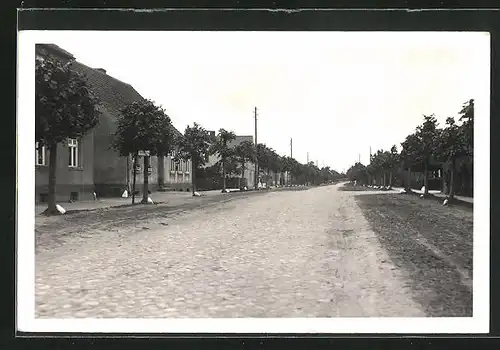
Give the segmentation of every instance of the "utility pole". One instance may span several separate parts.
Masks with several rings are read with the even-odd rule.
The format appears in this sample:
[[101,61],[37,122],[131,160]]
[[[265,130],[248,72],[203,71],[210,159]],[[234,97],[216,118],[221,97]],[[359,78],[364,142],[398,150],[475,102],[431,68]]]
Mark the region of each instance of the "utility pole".
[[360,163],[360,152],[358,155],[358,163]]
[[255,133],[255,147],[254,162],[255,166],[254,181],[254,188],[257,189],[258,189],[258,174],[259,170],[258,167],[257,148],[257,107],[255,107],[254,110]]
[[307,164],[309,164],[309,152],[307,152]]

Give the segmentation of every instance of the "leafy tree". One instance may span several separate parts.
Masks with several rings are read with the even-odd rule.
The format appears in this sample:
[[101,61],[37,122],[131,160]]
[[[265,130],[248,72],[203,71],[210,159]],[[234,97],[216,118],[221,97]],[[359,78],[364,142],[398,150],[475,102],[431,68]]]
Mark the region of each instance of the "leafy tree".
[[467,146],[467,154],[472,157],[473,155],[473,131],[474,109],[474,100],[472,99],[465,103],[459,113],[460,117],[459,120],[463,122],[462,127],[461,125],[460,131],[465,142]]
[[[280,157],[276,152],[276,151],[272,149],[268,149],[269,161],[269,169],[274,175],[274,176],[273,180],[276,185],[278,181],[278,174],[281,170],[281,161]],[[271,178],[268,179],[271,180]]]
[[419,157],[423,160],[424,170],[424,184],[425,188],[424,195],[428,195],[429,191],[428,184],[428,170],[432,156],[436,154],[437,141],[439,136],[437,129],[437,122],[436,118],[432,115],[426,116],[424,114],[424,120],[423,124],[417,127],[416,135],[420,143],[421,157]]
[[71,138],[77,139],[83,137],[88,131],[96,126],[99,120],[100,112],[98,106],[99,102],[94,96],[86,83],[84,76],[72,70],[70,64],[64,64],[53,56],[49,55],[42,58],[37,57],[35,63],[35,140],[40,146],[46,146],[49,152],[49,171],[48,208],[43,212],[47,215],[59,215],[56,205],[56,179],[57,145]]
[[135,186],[136,178],[135,171],[137,164],[140,151],[146,151],[150,153],[144,155],[143,188],[143,196],[142,203],[148,204],[149,182],[149,176],[148,171],[150,163],[150,156],[167,153],[170,152],[174,145],[172,127],[170,123],[170,118],[166,115],[164,109],[156,105],[150,100],[143,101],[136,101],[126,106],[121,110],[117,122],[117,127],[111,147],[117,151],[123,156],[127,156],[132,155],[134,161],[133,166],[134,172],[133,178],[132,203],[135,203]]
[[270,161],[270,155],[269,148],[264,144],[261,143],[257,144],[257,164],[258,162],[259,173],[262,171],[265,175],[263,180],[266,182],[268,177]]
[[284,177],[284,164],[283,159],[285,158],[276,153],[274,153],[273,157],[273,163],[272,161],[273,166],[273,170],[275,173],[275,185],[280,185],[280,187],[283,183]]
[[347,170],[346,174],[349,180],[351,181],[355,181],[361,183],[365,183],[367,179],[367,175],[366,168],[362,163],[357,162]]
[[446,122],[446,126],[440,133],[438,144],[439,153],[441,160],[450,162],[450,168],[451,172],[449,188],[449,197],[451,201],[454,197],[454,181],[456,170],[456,162],[458,158],[467,155],[469,150],[469,146],[467,142],[467,137],[466,133],[462,132],[461,127],[456,124],[454,118],[447,118]]
[[210,150],[210,146],[214,141],[206,130],[198,124],[194,123],[193,127],[187,126],[185,130],[184,135],[177,140],[178,150],[176,155],[176,159],[191,160],[192,164],[192,189],[193,197],[195,194],[195,184],[196,170],[201,166],[205,165],[211,152]]
[[292,179],[294,179],[300,184],[304,184],[304,180],[305,178],[303,168],[304,166],[301,164],[295,159],[290,157],[288,160],[290,168]]
[[[291,172],[293,165],[293,158],[286,156],[282,158],[282,163],[283,171],[284,171],[290,174],[290,178],[289,181],[291,182],[292,180],[292,176]],[[291,185],[291,183],[287,183],[289,184],[287,185]]]
[[229,145],[230,142],[236,139],[235,133],[221,128],[217,136],[215,141],[211,147],[211,154],[217,154],[220,158],[220,162],[222,170],[223,184],[223,192],[226,192],[226,176],[227,166],[230,161],[233,154],[233,149]]
[[415,133],[408,135],[403,143],[401,143],[402,147],[400,158],[403,162],[403,166],[407,169],[407,181],[405,181],[405,188],[407,192],[411,192],[411,170],[413,166],[418,166],[423,163],[422,154],[423,156],[422,145],[417,135]]
[[253,160],[254,156],[254,143],[250,141],[246,140],[242,142],[235,146],[234,151],[235,160],[240,164],[241,168],[241,178],[244,179],[245,169],[245,164],[248,162]]
[[396,167],[399,165],[400,161],[399,153],[398,153],[396,145],[393,145],[387,155],[388,162],[387,162],[390,173],[389,178],[389,188],[392,188],[394,171],[395,171]]
[[371,165],[371,169],[373,173],[376,180],[376,182],[379,186],[384,185],[385,187],[385,181],[384,176],[386,169],[386,163],[385,156],[383,150],[378,150],[373,156],[372,154]]

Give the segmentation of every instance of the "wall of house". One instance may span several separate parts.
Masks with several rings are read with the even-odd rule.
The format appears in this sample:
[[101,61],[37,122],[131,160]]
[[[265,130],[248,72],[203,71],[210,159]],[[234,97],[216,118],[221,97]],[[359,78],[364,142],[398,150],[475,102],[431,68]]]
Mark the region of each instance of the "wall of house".
[[[176,171],[171,161],[173,159],[169,156],[163,158],[164,168],[164,190],[187,191],[191,191],[191,180],[192,172],[191,161],[180,161],[178,170]],[[159,158],[155,156],[151,156],[150,159],[151,173],[148,178],[149,183],[148,187],[151,192],[157,191],[159,189],[158,178],[158,164]],[[144,157],[138,157],[138,164],[139,168],[136,174],[136,191],[142,192],[144,180]],[[130,188],[132,188],[133,170],[131,164],[129,173],[130,179]]]
[[127,185],[127,157],[120,157],[118,153],[110,148],[113,140],[113,135],[116,129],[114,121],[105,110],[103,111],[99,123],[94,129],[94,181],[96,192],[99,197],[111,197],[120,196]]
[[[79,140],[78,148],[78,167],[69,167],[69,149],[66,142],[59,144],[57,148],[56,179],[56,201],[61,202],[66,202],[70,200],[73,194],[77,194],[75,200],[88,200],[93,198],[94,185],[93,170],[94,165],[93,158],[94,139],[92,131]],[[50,151],[46,150],[46,165],[35,165],[35,199],[36,203],[40,203],[45,202],[48,191],[49,167]]]

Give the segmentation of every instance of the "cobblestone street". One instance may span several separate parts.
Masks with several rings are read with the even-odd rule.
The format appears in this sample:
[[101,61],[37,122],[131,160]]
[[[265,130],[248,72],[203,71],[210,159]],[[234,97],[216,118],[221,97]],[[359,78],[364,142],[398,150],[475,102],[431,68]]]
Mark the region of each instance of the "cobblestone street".
[[[394,266],[364,217],[352,192],[337,191],[339,184],[300,191],[271,192],[245,197],[236,197],[232,200],[171,215],[163,215],[161,210],[140,220],[131,215],[115,224],[108,223],[106,228],[74,221],[83,234],[66,237],[62,244],[36,248],[36,316],[43,318],[85,317],[134,318],[160,317],[250,317],[425,316],[423,309],[412,299],[405,274]],[[90,213],[87,221],[94,221]]]

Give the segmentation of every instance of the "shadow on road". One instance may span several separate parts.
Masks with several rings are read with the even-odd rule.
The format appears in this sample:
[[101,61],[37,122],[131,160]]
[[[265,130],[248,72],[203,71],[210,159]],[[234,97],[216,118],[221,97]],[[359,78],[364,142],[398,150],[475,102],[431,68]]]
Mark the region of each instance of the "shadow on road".
[[408,275],[414,299],[422,305],[429,316],[454,317],[472,317],[472,260],[473,226],[472,209],[457,207],[453,208],[441,206],[438,202],[421,200],[417,197],[388,194],[356,196],[357,201],[380,242],[388,252],[394,264],[403,270]]

